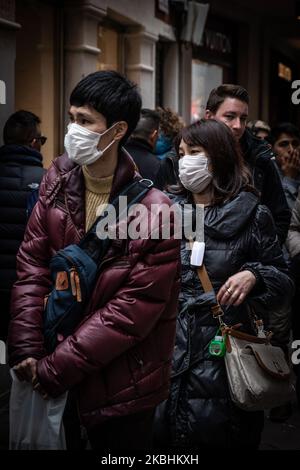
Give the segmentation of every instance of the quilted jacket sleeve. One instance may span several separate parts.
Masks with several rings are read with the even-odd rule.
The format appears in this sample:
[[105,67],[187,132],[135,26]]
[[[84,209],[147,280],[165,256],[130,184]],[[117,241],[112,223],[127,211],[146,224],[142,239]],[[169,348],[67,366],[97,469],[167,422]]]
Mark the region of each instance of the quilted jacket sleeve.
[[81,381],[85,376],[103,368],[115,359],[144,339],[162,317],[166,307],[172,296],[178,296],[178,273],[180,262],[180,241],[172,237],[169,239],[153,240],[149,238],[130,242],[135,253],[139,253],[139,260],[134,266],[126,280],[104,307],[94,312],[79,327],[76,332],[60,344],[52,354],[38,361],[38,376],[41,383],[51,396],[57,396]]
[[19,250],[17,257],[17,266],[18,280],[15,284],[12,291],[11,318],[8,340],[9,361],[11,366],[16,364],[29,357],[40,358],[44,356],[45,352],[43,344],[42,323],[43,302],[44,296],[50,291],[50,283],[49,262],[50,258],[46,222],[45,193],[47,176],[45,176],[41,184],[39,199],[34,208],[28,223],[24,238]]
[[288,307],[291,301],[294,290],[294,285],[288,274],[288,269],[284,259],[283,254],[276,235],[273,219],[267,207],[263,206],[259,206],[252,227],[250,245],[251,260],[242,266],[241,271],[248,268],[258,273],[259,280],[261,280],[259,292],[254,291],[249,297],[249,301],[257,302],[269,310],[273,308],[278,309]]

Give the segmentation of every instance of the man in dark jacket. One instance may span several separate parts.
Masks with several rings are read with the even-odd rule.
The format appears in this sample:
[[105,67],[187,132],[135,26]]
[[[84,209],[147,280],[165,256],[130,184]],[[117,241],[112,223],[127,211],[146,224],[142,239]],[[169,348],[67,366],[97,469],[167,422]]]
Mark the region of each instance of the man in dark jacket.
[[[275,223],[275,227],[280,244],[283,245],[286,239],[291,218],[291,214],[282,185],[279,174],[273,162],[274,154],[269,145],[265,141],[253,136],[251,132],[246,128],[246,123],[248,115],[249,96],[247,90],[240,86],[229,84],[224,84],[212,90],[209,96],[206,108],[206,117],[216,119],[225,123],[231,130],[236,140],[239,144],[245,161],[252,172],[254,185],[260,194],[260,202],[268,207],[272,214]],[[282,344],[282,337],[288,338],[289,314],[289,310],[286,305],[284,309],[274,309],[274,323],[269,325],[274,334],[274,338],[280,339],[280,344]]]
[[[81,422],[87,429],[93,449],[144,448],[149,446],[154,409],[168,395],[173,347],[174,343],[179,280],[179,258],[180,242],[172,235],[167,239],[151,237],[151,208],[153,204],[172,205],[167,196],[154,188],[150,189],[140,202],[145,209],[140,217],[130,215],[130,220],[137,220],[144,230],[144,238],[113,239],[107,253],[101,261],[101,270],[84,313],[84,318],[70,336],[61,339],[52,355],[45,350],[43,331],[44,298],[52,289],[49,263],[53,254],[71,244],[77,244],[98,217],[100,204],[102,210],[127,186],[137,177],[133,160],[121,146],[136,126],[140,115],[141,99],[134,84],[115,71],[101,71],[89,75],[82,79],[72,92],[70,99],[70,123],[64,140],[67,153],[54,160],[41,185],[40,196],[31,216],[18,257],[18,280],[14,287],[9,340],[9,359],[19,378],[31,381],[36,390],[44,396],[57,397],[67,390],[76,400]],[[155,234],[160,233],[161,225],[160,221]]]
[[0,260],[0,302],[1,306],[0,325],[0,338],[6,341],[9,316],[10,295],[12,287],[17,278],[16,273],[16,256],[24,235],[33,194],[38,188],[44,173],[40,149],[46,138],[41,135],[40,125],[41,121],[36,115],[30,112],[21,110],[10,116],[3,129],[3,137],[4,145],[0,149]]
[[206,108],[206,118],[219,120],[225,123],[232,131],[235,138],[239,143],[245,160],[251,170],[253,175],[254,185],[260,193],[260,197],[261,203],[266,205],[270,210],[273,216],[279,241],[282,245],[286,238],[289,226],[291,215],[282,186],[279,175],[271,159],[275,156],[267,143],[253,136],[246,127],[246,123],[248,115],[249,96],[247,90],[238,85],[224,84],[212,90],[209,96]]
[[171,163],[160,161],[154,151],[158,135],[160,119],[159,113],[153,110],[147,109],[142,109],[140,119],[131,137],[126,144],[126,150],[129,152],[136,164],[139,172],[142,176],[144,178],[152,180],[156,188],[163,190],[170,181],[173,174],[173,169]]
[[[37,192],[43,173],[42,156],[39,151],[42,142],[46,141],[41,137],[40,124],[40,119],[33,113],[26,111],[18,111],[9,117],[4,127],[3,138],[5,145],[0,148],[0,303],[1,307],[0,320],[0,340],[6,342],[7,338],[9,318],[11,293],[12,287],[17,278],[16,271],[16,256],[23,238],[28,218],[28,211],[33,192]],[[8,449],[8,412],[10,387],[9,368],[7,364],[0,364],[0,449]]]

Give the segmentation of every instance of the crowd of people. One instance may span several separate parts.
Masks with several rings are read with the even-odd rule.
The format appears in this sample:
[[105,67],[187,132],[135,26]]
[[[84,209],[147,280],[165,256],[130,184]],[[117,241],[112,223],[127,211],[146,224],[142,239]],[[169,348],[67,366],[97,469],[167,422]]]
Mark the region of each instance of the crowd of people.
[[[225,84],[211,90],[203,119],[188,125],[170,108],[144,109],[137,86],[115,71],[102,71],[89,74],[77,84],[71,94],[64,154],[55,158],[47,171],[43,170],[41,148],[47,139],[42,135],[40,118],[28,111],[17,111],[7,121],[3,130],[4,145],[0,149],[0,258],[1,296],[0,337],[7,345],[8,365],[1,365],[0,446],[7,449],[10,379],[9,368],[13,368],[18,380],[28,382],[46,400],[69,393],[63,419],[68,449],[121,449],[130,450],[173,448],[259,448],[264,419],[263,411],[250,412],[239,409],[231,399],[223,357],[210,356],[209,345],[218,332],[218,324],[210,311],[215,304],[222,306],[225,321],[252,335],[256,333],[249,311],[255,311],[263,320],[265,329],[273,332],[272,341],[283,349],[288,358],[291,339],[300,339],[298,312],[300,297],[300,132],[293,123],[280,123],[272,128],[261,120],[248,121],[250,101],[247,90],[238,85]],[[87,298],[83,298],[82,279],[62,271],[53,286],[51,263],[54,255],[67,247],[81,244],[111,203],[133,186],[151,180],[151,184],[138,196],[145,209],[141,214],[131,213],[129,222],[146,227],[153,204],[181,207],[191,206],[194,221],[198,205],[204,210],[203,240],[205,244],[203,263],[211,280],[213,291],[206,293],[190,260],[192,240],[184,234],[178,239],[174,219],[168,238],[162,237],[163,219],[159,220],[155,238],[150,227],[143,239],[114,238],[99,261],[96,279]],[[54,291],[56,296],[70,288],[82,307],[82,318],[68,335],[58,334],[54,350],[49,350],[45,341],[45,309]],[[278,408],[274,401],[273,419],[284,420],[291,411],[290,403]],[[300,404],[300,371],[295,367],[296,388]],[[121,231],[121,220],[115,223]]]

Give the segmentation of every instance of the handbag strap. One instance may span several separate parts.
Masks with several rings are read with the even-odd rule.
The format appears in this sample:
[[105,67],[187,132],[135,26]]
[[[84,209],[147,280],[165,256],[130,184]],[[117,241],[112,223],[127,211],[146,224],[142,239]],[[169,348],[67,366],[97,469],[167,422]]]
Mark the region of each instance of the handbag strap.
[[[214,291],[212,284],[204,264],[202,264],[202,266],[197,268],[197,272],[198,276],[203,288],[204,292],[209,292]],[[211,307],[211,311],[214,318],[220,317],[224,315],[224,313],[219,303],[217,303]]]
[[[259,320],[255,314],[251,311],[255,319],[254,323],[256,326],[257,336],[250,335],[236,330],[241,324],[239,324],[229,327],[223,323],[220,317],[224,315],[224,313],[219,303],[211,307],[211,311],[213,315],[213,317],[219,319],[221,326],[224,327],[224,332],[231,335],[244,340],[262,344],[268,344],[273,334],[274,333],[270,332],[265,337],[261,337],[258,335],[259,327],[261,324],[262,320]],[[202,266],[197,268],[197,273],[203,288],[204,292],[209,292],[214,291],[213,287],[206,269],[203,263]],[[230,348],[230,346],[227,347]]]
[[[197,273],[201,284],[205,293],[208,292],[214,292],[214,289],[208,274],[205,266],[204,263],[199,267],[197,267]],[[220,324],[223,324],[220,317],[221,317],[225,314],[224,313],[219,303],[217,302],[216,304],[211,307],[211,312],[214,318],[218,318],[220,322]],[[191,249],[192,249],[193,245],[193,241],[190,239],[189,241]]]

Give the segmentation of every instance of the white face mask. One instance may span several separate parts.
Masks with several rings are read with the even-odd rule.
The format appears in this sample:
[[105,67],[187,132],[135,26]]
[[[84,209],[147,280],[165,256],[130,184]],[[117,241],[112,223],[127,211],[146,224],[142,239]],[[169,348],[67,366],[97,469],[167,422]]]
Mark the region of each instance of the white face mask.
[[68,131],[65,136],[64,143],[65,148],[70,159],[79,165],[89,165],[93,163],[103,156],[104,152],[116,141],[114,139],[108,146],[101,150],[97,148],[102,136],[115,126],[117,122],[103,133],[97,133],[75,123],[70,123],[68,126]]
[[212,175],[208,169],[208,160],[204,152],[202,152],[196,155],[186,155],[179,159],[179,177],[184,187],[189,191],[193,193],[199,193],[203,192],[212,181]]

